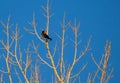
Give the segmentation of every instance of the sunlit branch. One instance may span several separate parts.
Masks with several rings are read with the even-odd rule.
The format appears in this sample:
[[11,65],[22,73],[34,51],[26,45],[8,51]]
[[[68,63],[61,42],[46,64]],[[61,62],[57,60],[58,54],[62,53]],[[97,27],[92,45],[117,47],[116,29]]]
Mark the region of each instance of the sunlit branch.
[[95,60],[92,54],[91,56],[93,61],[100,71],[102,71],[102,69]]
[[44,39],[43,41],[42,39],[38,33],[36,27],[37,29],[37,25],[35,21],[35,14],[33,14],[33,18],[31,23],[29,23],[33,28],[33,30],[30,30],[25,28],[25,30],[31,34],[36,35],[37,38],[43,43],[45,43]]
[[114,69],[112,68],[109,75],[108,76],[105,81],[105,83],[109,83],[107,82],[112,78],[112,74]]
[[82,71],[85,70],[86,66],[87,68],[87,64],[85,64],[79,71],[79,72],[74,75],[70,77],[71,79],[79,76]]
[[53,58],[55,56],[57,48],[57,44],[56,42],[54,49]]
[[39,67],[35,65],[35,83],[40,83],[39,80]]
[[33,46],[34,49],[37,55],[42,62],[51,68],[54,68],[42,58],[38,52],[38,51],[34,43],[35,42],[32,42]]
[[22,66],[19,61],[17,55],[18,42],[18,33],[19,35],[18,30],[18,25],[16,25],[16,29],[15,42],[15,55],[14,56],[18,65],[18,66],[21,71],[23,76],[24,76],[26,83],[29,83],[28,78],[26,76],[25,72],[22,67]]
[[5,70],[0,70],[0,72],[8,74],[7,73],[9,72],[3,71]]
[[31,61],[28,56],[27,54],[26,56],[26,62],[24,70],[24,71],[26,75],[26,72],[31,63]]
[[[98,67],[93,77],[92,82],[94,82],[99,71]],[[103,55],[100,61],[99,66],[101,66],[103,61],[104,56]],[[93,56],[90,57],[95,58]]]
[[76,64],[77,53],[78,49],[78,30],[80,26],[79,23],[77,26],[76,23],[76,19],[73,27],[71,24],[70,26],[73,31],[75,36],[74,43],[74,58],[72,64],[69,69],[68,71],[66,83],[69,83],[71,77],[71,73],[73,69],[75,64]]
[[[56,68],[53,57],[50,50],[48,42],[43,43],[45,44],[47,49],[48,55],[50,59],[52,66],[54,72],[56,76],[60,83],[64,83],[63,82],[60,77]],[[47,7],[45,8],[43,6],[44,11],[45,9],[46,14],[46,20],[47,18],[46,27],[46,31],[47,35],[49,31],[50,17],[50,11],[49,4],[49,0],[47,0]]]
[[109,59],[111,48],[111,42],[106,41],[108,42],[106,42],[105,50],[105,54],[103,66],[101,73],[102,73],[100,80],[100,83],[103,83],[103,81],[105,78],[106,74],[107,64]]
[[[109,59],[111,47],[111,42],[108,42],[107,40],[105,50],[105,54],[103,55],[101,59],[100,64],[97,64],[97,63],[94,58],[92,54],[91,56],[93,61],[99,70],[100,70],[101,74],[100,79],[100,83],[103,83],[105,80],[107,82],[109,79],[109,76],[111,76],[111,74],[107,77],[108,79],[105,79],[106,74],[107,64]],[[97,72],[96,73],[92,81],[93,83],[96,77],[97,73]],[[101,68],[102,61],[103,63],[102,67]],[[112,71],[111,70],[111,72],[112,72]]]
[[3,79],[4,74],[0,74],[0,83],[5,83],[4,78]]
[[63,80],[64,79],[63,76],[63,68],[64,56],[64,46],[65,34],[66,25],[65,22],[65,13],[63,19],[61,26],[62,28],[62,41],[61,39],[62,45],[61,50],[61,54],[60,67],[61,79]]
[[59,39],[62,40],[61,36],[55,32],[54,32]]
[[56,67],[54,62],[53,57],[51,54],[48,43],[47,41],[46,45],[47,51],[52,64],[53,69],[56,76],[60,83],[64,83],[63,82],[58,74]]
[[43,5],[42,8],[45,12],[44,16],[45,16],[47,20],[46,23],[46,32],[48,35],[49,30],[50,18],[51,17],[50,14],[50,8],[49,4],[50,4],[49,0],[47,0],[47,4],[45,8]]
[[3,41],[0,43],[4,44],[5,48],[6,50],[7,48],[7,56],[5,60],[6,62],[6,67],[8,72],[8,76],[10,81],[10,83],[12,83],[12,77],[11,76],[9,62],[8,63],[9,55],[9,47],[10,49],[9,44],[9,39],[10,41],[9,37],[10,37],[9,33],[10,23],[9,25],[10,21],[10,17],[9,15],[8,20],[6,25],[2,22],[1,21],[2,26],[6,29],[6,38],[7,42],[6,40],[6,46]]
[[18,78],[20,83],[22,83],[22,81],[19,75],[19,74],[15,68],[15,74],[16,74]]
[[87,82],[85,83],[91,83],[91,79],[92,77],[90,73],[88,75]]
[[89,49],[90,44],[92,36],[91,36],[88,41],[86,46],[82,52],[78,57],[76,60],[77,63],[85,54],[86,54]]

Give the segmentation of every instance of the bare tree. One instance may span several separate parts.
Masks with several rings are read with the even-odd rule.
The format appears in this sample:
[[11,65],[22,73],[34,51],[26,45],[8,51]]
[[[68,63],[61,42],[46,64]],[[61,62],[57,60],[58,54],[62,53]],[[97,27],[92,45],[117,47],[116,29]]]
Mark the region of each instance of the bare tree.
[[[39,44],[43,44],[46,48],[43,50],[46,50],[47,54],[47,56],[43,58],[39,52],[39,45],[36,45],[34,39],[32,39],[32,43],[28,44],[28,48],[25,49],[25,54],[21,50],[20,43],[19,45],[20,40],[22,37],[19,32],[19,28],[17,23],[16,26],[17,27],[13,30],[16,31],[12,33],[11,34],[10,29],[12,26],[10,23],[10,15],[8,18],[7,24],[6,24],[2,21],[0,21],[1,25],[3,26],[5,31],[4,32],[6,36],[6,39],[4,40],[0,40],[0,42],[2,46],[0,50],[3,54],[2,54],[0,59],[5,61],[6,65],[6,67],[1,68],[0,71],[1,72],[0,81],[2,82],[6,81],[3,79],[6,73],[8,77],[10,82],[11,83],[16,79],[11,76],[15,75],[19,81],[19,83],[21,83],[25,81],[27,83],[43,83],[41,79],[40,78],[39,70],[40,64],[39,65],[36,63],[41,63],[41,62],[50,68],[54,72],[54,76],[51,80],[52,83],[69,83],[73,82],[74,83],[74,80],[79,77],[82,71],[84,71],[87,66],[86,62],[81,68],[80,68],[76,74],[72,75],[75,65],[81,63],[78,63],[86,54],[89,50],[90,49],[91,35],[90,37],[87,42],[87,43],[81,53],[78,52],[80,51],[78,48],[81,42],[79,39],[80,34],[79,33],[80,23],[76,23],[76,18],[72,24],[70,21],[66,21],[66,17],[65,13],[62,22],[60,23],[62,31],[62,35],[57,34],[59,33],[54,32],[57,37],[59,38],[61,46],[60,47],[60,54],[58,52],[56,55],[57,45],[56,43],[55,45],[53,54],[51,50],[52,49],[49,44],[49,42],[42,38],[41,33],[40,35],[38,29],[37,24],[35,18],[35,12],[33,15],[33,18],[31,22],[29,22],[30,26],[32,26],[32,29],[28,28],[25,28],[25,31],[28,32],[33,35],[38,39],[39,43]],[[93,56],[92,54],[91,57],[93,61],[97,67],[96,73],[92,76],[92,74],[90,73],[88,74],[87,83],[94,83],[96,78],[98,74],[98,72],[101,72],[100,79],[100,83],[108,83],[108,82],[111,77],[113,70],[111,70],[110,74],[107,75],[107,67],[111,49],[111,43],[107,42],[106,45],[105,49],[105,53],[102,58],[99,64],[96,61]],[[73,42],[74,48],[73,47],[74,53],[70,55],[74,56],[73,57],[72,63],[66,64],[65,65],[66,60],[65,56],[65,52],[66,40],[65,42],[66,36],[66,31],[69,29],[73,32],[74,38],[75,39],[70,41]],[[46,20],[45,31],[46,35],[49,35],[50,27],[50,20],[52,16],[50,12],[49,0],[47,2],[47,6],[42,6],[42,8],[45,12],[44,17],[45,15],[47,22]],[[56,59],[55,61],[54,56],[58,55],[59,54],[59,59],[56,63]],[[39,61],[36,59],[32,59],[32,57],[31,55],[38,57]],[[82,80],[79,79],[79,83],[81,83]],[[31,62],[35,61],[35,64]],[[25,58],[24,60],[23,55],[26,55],[24,56]],[[30,73],[29,74],[29,75],[26,74]],[[32,52],[31,50],[32,48]],[[67,65],[67,69],[66,67]]]
[[[108,82],[112,77],[113,67],[111,70],[110,68],[110,73],[108,72],[108,68],[107,68],[110,55],[111,47],[111,42],[106,41],[105,52],[105,54],[103,54],[99,64],[97,63],[92,54],[91,57],[93,61],[97,67],[97,69],[95,73],[95,74],[92,79],[91,78],[92,83],[94,83],[95,80],[98,75],[99,72],[102,74],[98,77],[100,77],[100,83],[108,83]],[[90,79],[89,78],[89,80],[90,80]]]

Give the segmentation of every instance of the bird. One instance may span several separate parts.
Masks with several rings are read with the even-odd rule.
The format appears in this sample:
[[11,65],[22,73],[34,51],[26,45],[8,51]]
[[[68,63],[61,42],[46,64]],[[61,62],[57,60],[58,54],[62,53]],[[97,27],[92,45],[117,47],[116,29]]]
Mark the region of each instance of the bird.
[[46,41],[50,40],[51,41],[53,39],[49,37],[45,32],[46,31],[42,31],[42,34],[41,32],[42,38],[43,36],[46,40]]

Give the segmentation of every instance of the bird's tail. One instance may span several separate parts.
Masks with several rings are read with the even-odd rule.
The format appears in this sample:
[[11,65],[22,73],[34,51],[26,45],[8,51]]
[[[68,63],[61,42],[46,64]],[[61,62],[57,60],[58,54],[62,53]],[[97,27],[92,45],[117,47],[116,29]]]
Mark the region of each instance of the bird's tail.
[[50,42],[52,39],[53,38],[49,38]]

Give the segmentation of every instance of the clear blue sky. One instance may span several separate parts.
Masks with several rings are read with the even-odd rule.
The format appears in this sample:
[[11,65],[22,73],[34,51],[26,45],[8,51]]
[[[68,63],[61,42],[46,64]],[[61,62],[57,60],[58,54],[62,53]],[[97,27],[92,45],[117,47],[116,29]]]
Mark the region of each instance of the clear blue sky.
[[[114,71],[113,73],[114,77],[111,79],[109,83],[114,83],[112,82],[119,83],[120,81],[120,74],[119,76],[120,70],[120,62],[119,64],[120,56],[120,51],[119,53],[120,47],[120,1],[118,0],[51,0],[52,9],[51,11],[54,15],[51,20],[50,29],[51,33],[53,31],[55,31],[59,33],[60,25],[60,21],[61,21],[65,11],[66,13],[66,18],[67,20],[71,20],[73,22],[75,17],[77,20],[77,22],[80,22],[80,32],[82,32],[82,36],[79,38],[82,38],[82,41],[86,42],[90,35],[92,35],[92,39],[91,44],[92,51],[91,51],[94,55],[96,59],[103,54],[104,50],[104,47],[106,40],[112,41],[112,49],[111,53],[110,62],[109,62],[112,67],[114,67]],[[23,33],[24,37],[22,41],[22,42],[26,42],[26,44],[31,40],[28,33],[25,33],[24,29],[23,28],[28,26],[27,22],[30,21],[31,21],[33,12],[36,14],[36,19],[38,23],[38,27],[43,27],[45,23],[45,19],[42,15],[44,14],[43,10],[41,10],[41,5],[45,5],[47,1],[43,0],[0,0],[0,20],[3,20],[5,23],[9,14],[11,17],[11,23],[15,24],[17,22],[21,30],[21,33]],[[2,26],[0,24],[0,39],[3,39],[3,34],[2,30],[3,30]],[[55,43],[54,39],[53,39],[52,43],[53,44]],[[93,72],[93,70],[92,69],[88,70]],[[54,34],[51,34],[51,36],[54,36]],[[90,65],[93,64],[91,61]],[[24,40],[27,38],[28,38],[28,40]],[[42,28],[41,29],[38,30],[42,30]]]

